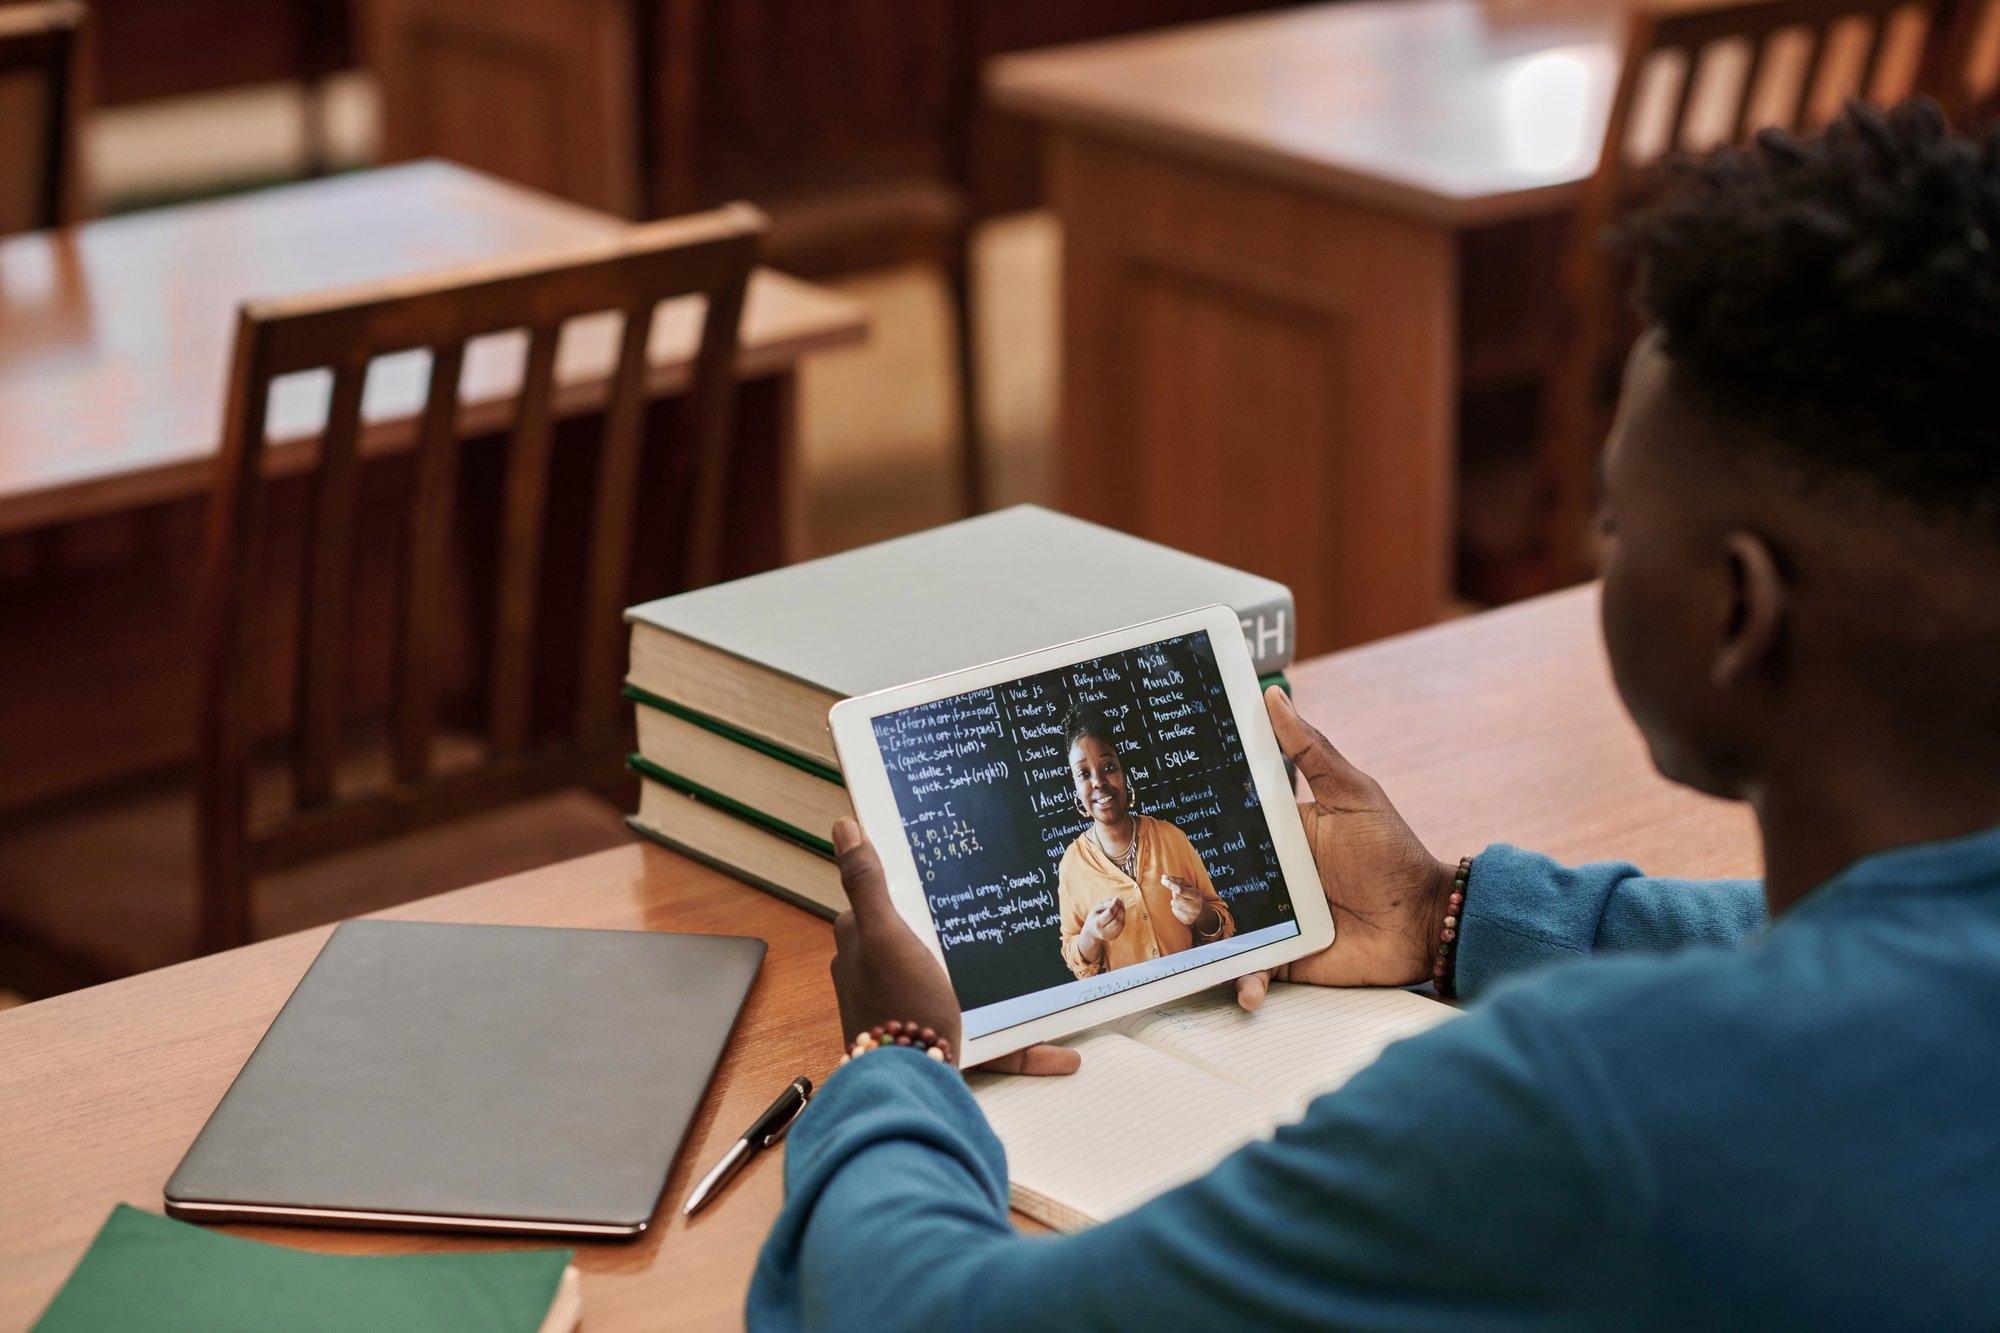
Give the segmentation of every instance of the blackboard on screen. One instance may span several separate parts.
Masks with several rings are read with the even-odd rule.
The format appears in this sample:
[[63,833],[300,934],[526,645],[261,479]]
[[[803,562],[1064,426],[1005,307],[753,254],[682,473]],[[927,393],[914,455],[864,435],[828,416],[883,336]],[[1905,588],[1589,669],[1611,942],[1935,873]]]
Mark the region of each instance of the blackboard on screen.
[[1139,813],[1174,823],[1190,839],[1243,934],[1290,918],[1290,905],[1207,633],[1199,632],[886,715],[873,723],[906,837],[912,849],[960,1003],[967,1010],[1074,980],[1059,951],[1058,872],[1064,852],[1089,824],[1076,803],[1062,723],[1073,706],[1089,707],[1107,719]]

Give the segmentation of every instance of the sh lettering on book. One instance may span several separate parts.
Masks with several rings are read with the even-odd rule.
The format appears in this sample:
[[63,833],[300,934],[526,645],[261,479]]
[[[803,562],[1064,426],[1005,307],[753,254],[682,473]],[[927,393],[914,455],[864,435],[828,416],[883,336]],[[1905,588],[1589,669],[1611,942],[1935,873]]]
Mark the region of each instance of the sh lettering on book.
[[1293,642],[1290,623],[1290,608],[1282,604],[1275,604],[1239,617],[1246,643],[1254,659],[1259,661],[1290,662]]
[[873,728],[970,1038],[979,1036],[1299,934],[1290,898],[1208,636],[1197,632],[882,715]]

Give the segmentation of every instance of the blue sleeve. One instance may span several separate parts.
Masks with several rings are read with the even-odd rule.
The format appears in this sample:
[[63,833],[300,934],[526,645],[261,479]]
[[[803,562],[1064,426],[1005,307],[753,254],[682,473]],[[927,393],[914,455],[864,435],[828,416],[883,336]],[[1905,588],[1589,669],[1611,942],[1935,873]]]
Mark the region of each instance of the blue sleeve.
[[1766,923],[1766,908],[1761,880],[1697,881],[1648,877],[1624,862],[1565,867],[1547,857],[1498,844],[1474,859],[1466,900],[1457,967],[1458,992],[1469,999],[1497,980],[1561,959],[1613,951],[1663,951],[1693,943],[1735,944]]
[[1004,1156],[958,1074],[906,1051],[873,1053],[835,1076],[794,1129],[787,1150],[787,1204],[763,1252],[749,1293],[748,1322],[755,1330],[922,1330],[1239,1328],[1534,1329],[1604,1326],[1645,1298],[1647,1245],[1638,1239],[1650,1201],[1617,1130],[1622,1121],[1595,1108],[1585,1065],[1558,1050],[1549,1024],[1518,1019],[1508,1000],[1391,1048],[1377,1064],[1311,1107],[1304,1120],[1234,1154],[1213,1171],[1125,1216],[1070,1237],[1019,1236],[1007,1222]]

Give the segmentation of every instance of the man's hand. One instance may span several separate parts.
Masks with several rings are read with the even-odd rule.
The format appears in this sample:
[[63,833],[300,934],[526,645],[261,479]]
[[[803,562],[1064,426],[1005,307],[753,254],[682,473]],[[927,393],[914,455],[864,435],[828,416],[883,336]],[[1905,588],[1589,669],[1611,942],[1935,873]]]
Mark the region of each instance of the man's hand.
[[[1266,690],[1266,703],[1280,746],[1308,781],[1313,799],[1299,808],[1335,923],[1336,939],[1327,950],[1276,969],[1280,980],[1344,986],[1410,984],[1427,978],[1456,868],[1433,858],[1372,779],[1351,765],[1324,736],[1300,718],[1282,689]],[[1264,971],[1238,981],[1238,1002],[1248,1010],[1262,1004],[1271,974]]]
[[[839,1005],[843,1043],[862,1031],[896,1018],[930,1027],[949,1041],[954,1064],[962,1053],[961,1011],[945,971],[897,913],[890,899],[879,858],[854,819],[837,820],[832,830],[843,884],[851,908],[834,922],[836,950],[831,969]],[[1074,1072],[1081,1062],[1077,1052],[1064,1048],[1039,1045],[981,1066],[1001,1072],[1057,1074]]]
[[1162,874],[1161,883],[1171,894],[1170,909],[1175,918],[1188,927],[1194,927],[1207,909],[1208,904],[1194,884],[1183,878]]

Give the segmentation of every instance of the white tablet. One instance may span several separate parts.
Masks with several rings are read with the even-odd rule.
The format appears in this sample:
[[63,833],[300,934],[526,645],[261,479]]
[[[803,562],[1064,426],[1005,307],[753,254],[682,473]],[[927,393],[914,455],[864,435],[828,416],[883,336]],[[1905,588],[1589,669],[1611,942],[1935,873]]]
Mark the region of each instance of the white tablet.
[[856,814],[881,855],[894,905],[943,963],[964,1012],[963,1064],[968,1066],[1315,952],[1332,943],[1333,925],[1236,613],[1214,606],[846,701],[832,709],[829,722]]

